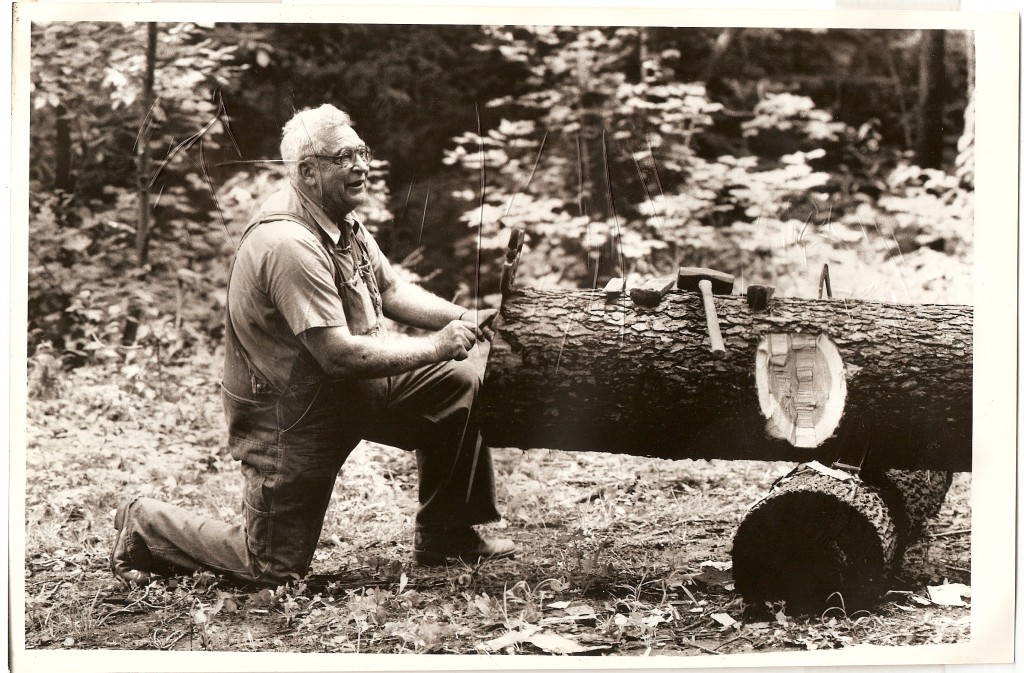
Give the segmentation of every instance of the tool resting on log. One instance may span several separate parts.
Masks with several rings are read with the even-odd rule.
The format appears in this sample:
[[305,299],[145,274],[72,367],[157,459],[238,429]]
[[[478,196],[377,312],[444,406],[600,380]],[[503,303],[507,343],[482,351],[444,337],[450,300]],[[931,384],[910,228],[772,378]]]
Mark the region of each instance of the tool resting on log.
[[971,469],[973,308],[953,305],[905,305],[867,301],[772,298],[766,310],[753,310],[740,295],[717,295],[714,300],[725,351],[711,354],[704,305],[700,293],[670,290],[653,309],[635,305],[625,292],[606,299],[605,292],[515,289],[504,300],[482,388],[484,440],[493,446],[610,452],[654,457],[816,461],[826,465],[853,452],[868,450],[864,468],[967,471]]

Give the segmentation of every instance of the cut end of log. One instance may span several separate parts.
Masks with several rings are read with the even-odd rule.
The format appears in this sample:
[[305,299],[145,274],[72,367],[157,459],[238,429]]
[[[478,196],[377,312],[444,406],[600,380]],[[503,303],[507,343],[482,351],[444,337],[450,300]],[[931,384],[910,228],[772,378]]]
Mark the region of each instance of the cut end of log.
[[876,491],[859,483],[843,482],[813,471],[800,472],[782,483],[754,506],[742,522],[735,536],[732,554],[734,585],[748,603],[783,600],[794,613],[819,611],[828,605],[841,605],[848,611],[873,604],[883,593],[888,581],[895,553],[896,537],[895,526],[881,497]]
[[823,334],[817,335],[795,333],[767,333],[758,347],[755,364],[755,377],[761,411],[767,420],[767,431],[770,436],[787,441],[795,447],[812,448],[819,446],[834,433],[842,417],[846,396],[845,373],[842,358],[834,344]]

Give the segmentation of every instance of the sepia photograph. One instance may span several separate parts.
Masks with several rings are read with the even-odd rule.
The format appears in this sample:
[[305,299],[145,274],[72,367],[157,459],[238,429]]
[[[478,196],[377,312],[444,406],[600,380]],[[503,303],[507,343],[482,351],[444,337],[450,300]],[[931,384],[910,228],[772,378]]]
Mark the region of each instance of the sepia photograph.
[[1018,81],[1019,15],[1004,13],[581,11],[220,6],[15,6],[12,201],[12,369],[11,610],[14,670],[316,670],[323,655],[347,670],[743,666],[1000,662],[1013,660]]

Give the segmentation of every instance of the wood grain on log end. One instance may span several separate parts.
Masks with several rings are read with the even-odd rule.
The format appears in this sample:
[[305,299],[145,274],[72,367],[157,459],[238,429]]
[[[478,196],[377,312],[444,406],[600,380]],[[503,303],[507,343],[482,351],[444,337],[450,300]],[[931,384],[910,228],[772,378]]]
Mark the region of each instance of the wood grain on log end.
[[770,436],[787,441],[797,448],[817,448],[835,432],[842,417],[846,398],[846,382],[842,358],[834,344],[824,334],[782,333],[765,334],[758,346],[755,363],[755,377],[760,408],[767,420],[766,430]]
[[843,481],[806,469],[782,481],[765,497],[753,506],[738,528],[733,545],[733,575],[736,588],[747,602],[784,600],[792,612],[817,611],[827,605],[843,605],[847,611],[871,605],[881,596],[887,584],[895,555],[896,527],[882,498],[876,490],[856,480]]

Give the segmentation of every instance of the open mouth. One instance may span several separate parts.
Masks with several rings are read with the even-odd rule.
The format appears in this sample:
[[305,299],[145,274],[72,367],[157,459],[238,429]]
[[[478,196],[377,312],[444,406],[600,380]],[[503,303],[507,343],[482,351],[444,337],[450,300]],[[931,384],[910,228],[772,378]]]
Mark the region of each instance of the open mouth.
[[347,184],[346,186],[348,189],[357,190],[364,188],[365,180],[357,180],[359,181],[354,181]]

